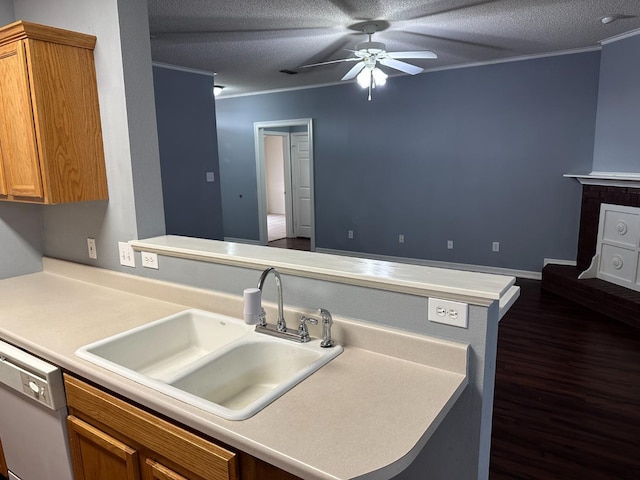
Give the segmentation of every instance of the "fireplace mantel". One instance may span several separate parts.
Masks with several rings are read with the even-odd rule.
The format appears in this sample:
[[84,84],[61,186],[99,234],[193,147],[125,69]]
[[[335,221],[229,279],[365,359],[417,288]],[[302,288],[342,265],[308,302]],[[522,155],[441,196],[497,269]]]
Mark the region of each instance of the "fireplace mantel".
[[611,186],[629,188],[640,188],[640,173],[629,173],[592,171],[591,173],[585,174],[565,174],[562,176],[569,178],[574,178],[582,184],[585,185]]

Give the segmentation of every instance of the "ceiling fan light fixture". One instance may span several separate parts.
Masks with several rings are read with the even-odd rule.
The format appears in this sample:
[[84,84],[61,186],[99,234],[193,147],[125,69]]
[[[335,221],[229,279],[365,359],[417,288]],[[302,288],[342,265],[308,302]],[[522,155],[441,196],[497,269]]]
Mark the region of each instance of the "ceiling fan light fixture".
[[360,87],[364,89],[369,88],[369,87],[374,88],[377,86],[382,86],[386,84],[387,74],[380,69],[376,67],[374,68],[365,68],[357,75],[356,80]]
[[378,86],[382,86],[386,84],[387,74],[377,67],[373,69],[372,73],[374,85]]
[[365,68],[357,75],[356,80],[360,87],[364,89],[368,88],[371,84],[371,71],[369,68]]

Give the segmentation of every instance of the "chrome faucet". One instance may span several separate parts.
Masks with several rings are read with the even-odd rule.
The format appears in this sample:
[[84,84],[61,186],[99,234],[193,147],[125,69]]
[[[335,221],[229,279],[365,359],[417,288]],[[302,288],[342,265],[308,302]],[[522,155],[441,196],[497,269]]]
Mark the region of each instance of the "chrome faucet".
[[261,309],[258,323],[255,330],[258,332],[277,337],[284,338],[300,342],[305,342],[309,340],[308,333],[306,340],[303,335],[296,330],[292,330],[288,329],[284,318],[283,305],[282,282],[279,272],[273,267],[269,267],[263,271],[258,281],[257,288],[262,291],[267,276],[271,273],[274,275],[276,284],[278,300],[278,318],[275,325],[267,323],[265,309]]
[[[284,318],[283,309],[283,303],[282,284],[280,275],[275,267],[269,267],[263,271],[259,279],[257,286],[258,289],[263,290],[264,283],[269,273],[273,273],[275,278],[278,300],[278,318],[276,324],[276,329],[281,332],[286,332],[287,330],[286,322]],[[259,326],[266,327],[266,315],[261,315]]]
[[[262,272],[258,281],[257,288],[262,292],[265,281],[270,272],[274,274],[278,299],[278,318],[275,325],[267,323],[265,310],[262,307],[255,331],[269,335],[288,339],[303,343],[309,342],[311,338],[308,331],[307,324],[310,323],[316,325],[320,322],[316,319],[302,315],[300,318],[300,323],[298,329],[288,329],[284,318],[282,282],[279,272],[273,267],[269,267]],[[322,320],[322,339],[320,346],[325,348],[333,346],[331,335],[331,326],[333,322],[331,315],[327,309],[318,309]]]

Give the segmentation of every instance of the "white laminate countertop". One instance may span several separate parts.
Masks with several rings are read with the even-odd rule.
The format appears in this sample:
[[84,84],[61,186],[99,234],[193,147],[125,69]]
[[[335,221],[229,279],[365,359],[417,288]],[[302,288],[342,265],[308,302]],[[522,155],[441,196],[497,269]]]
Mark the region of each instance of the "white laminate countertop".
[[512,276],[491,274],[355,257],[275,248],[266,248],[262,246],[170,235],[129,241],[134,250],[153,252],[158,254],[260,269],[274,265],[279,272],[343,283],[430,297],[435,297],[486,306],[516,291],[513,287],[516,279]]
[[[337,318],[334,326],[335,338],[346,348],[342,354],[254,416],[244,421],[228,421],[117,375],[77,357],[74,352],[83,345],[188,308],[202,308],[239,317],[242,298],[46,258],[44,272],[0,280],[0,338],[23,348],[76,374],[212,437],[306,479],[319,480],[356,478],[378,480],[391,478],[408,466],[425,444],[467,385],[468,346]],[[300,313],[288,310],[288,316]]]

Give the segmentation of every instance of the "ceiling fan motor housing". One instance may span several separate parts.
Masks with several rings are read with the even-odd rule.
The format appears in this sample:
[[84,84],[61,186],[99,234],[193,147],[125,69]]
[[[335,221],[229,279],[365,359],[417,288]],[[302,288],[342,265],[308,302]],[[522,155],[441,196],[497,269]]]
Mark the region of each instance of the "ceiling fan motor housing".
[[365,41],[357,44],[355,55],[361,58],[371,55],[376,55],[381,53],[385,51],[385,44],[380,42]]

